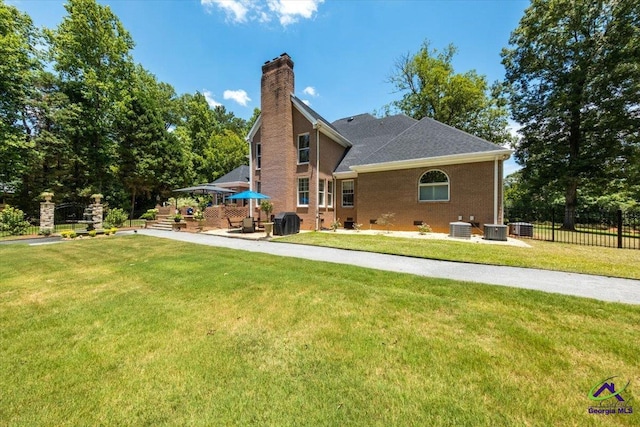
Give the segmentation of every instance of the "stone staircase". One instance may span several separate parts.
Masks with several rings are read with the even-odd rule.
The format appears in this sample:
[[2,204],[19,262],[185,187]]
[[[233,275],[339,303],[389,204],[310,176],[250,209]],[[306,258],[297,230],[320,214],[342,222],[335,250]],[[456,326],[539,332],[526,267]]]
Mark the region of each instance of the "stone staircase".
[[174,220],[167,215],[158,215],[157,218],[157,222],[154,223],[148,226],[149,229],[163,230],[168,231],[172,231],[174,223],[175,223]]

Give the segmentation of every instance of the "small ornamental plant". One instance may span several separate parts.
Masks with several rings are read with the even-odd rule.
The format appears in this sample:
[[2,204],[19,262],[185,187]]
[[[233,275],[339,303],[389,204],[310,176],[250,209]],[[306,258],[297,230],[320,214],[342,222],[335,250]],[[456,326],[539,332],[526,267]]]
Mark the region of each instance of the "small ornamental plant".
[[111,234],[114,234],[115,235],[118,230],[118,228],[114,227],[113,226],[110,230]]
[[151,221],[156,220],[159,210],[157,209],[150,209],[140,216],[140,219],[153,220]]
[[359,232],[361,229],[363,224],[361,223],[354,223],[353,225],[353,229],[357,232]]
[[422,235],[423,235],[432,231],[431,227],[427,224],[424,222],[417,226],[419,234]]
[[388,234],[390,232],[390,228],[393,226],[393,222],[395,217],[395,213],[384,213],[386,214],[381,214],[381,216],[375,221],[377,225],[379,225],[385,227]]
[[196,210],[193,216],[193,219],[197,221],[201,221],[205,220],[205,218],[203,212],[199,210]]
[[332,222],[330,226],[334,233],[335,232],[336,232],[338,228],[342,227],[342,225],[339,218],[338,219]]
[[267,218],[267,221],[270,221],[270,215],[273,210],[273,205],[270,201],[266,200],[263,200],[260,204],[260,210],[262,210],[265,214]]
[[94,229],[95,230],[90,230],[88,233],[89,236],[93,238],[96,237],[97,233],[98,232]]

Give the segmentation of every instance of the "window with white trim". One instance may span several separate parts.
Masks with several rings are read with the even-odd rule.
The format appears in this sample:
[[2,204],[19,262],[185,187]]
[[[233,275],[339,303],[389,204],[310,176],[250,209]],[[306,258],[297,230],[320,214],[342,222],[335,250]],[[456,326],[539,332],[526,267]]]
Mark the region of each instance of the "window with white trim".
[[310,147],[310,140],[308,132],[307,134],[298,135],[298,164],[305,164],[309,163]]
[[342,182],[342,207],[354,207],[354,180],[346,180]]
[[421,177],[419,183],[419,201],[448,201],[450,196],[449,191],[449,178],[445,173],[439,170],[432,170],[424,173]]
[[309,178],[298,178],[298,199],[297,206],[309,206]]
[[333,207],[333,184],[334,184],[332,180],[328,180],[327,185],[327,207]]
[[324,207],[325,205],[325,180],[321,178],[318,182],[318,195],[319,197],[318,202],[318,206],[320,207]]
[[261,158],[262,156],[261,143],[256,143],[256,169],[261,169]]

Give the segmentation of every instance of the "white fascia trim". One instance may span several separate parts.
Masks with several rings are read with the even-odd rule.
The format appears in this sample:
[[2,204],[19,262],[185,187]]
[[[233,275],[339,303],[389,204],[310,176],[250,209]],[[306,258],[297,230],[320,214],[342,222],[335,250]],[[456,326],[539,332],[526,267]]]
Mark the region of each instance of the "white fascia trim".
[[322,133],[329,137],[336,142],[346,148],[352,147],[352,144],[343,136],[330,127],[328,123],[318,120],[309,114],[303,106],[302,106],[300,101],[296,98],[294,94],[291,94],[291,100],[293,104],[297,111],[301,113],[312,125],[314,129],[319,129],[321,133]]
[[227,188],[244,186],[248,186],[250,182],[246,181],[236,181],[234,182],[228,182],[219,184],[215,184],[218,186],[223,188]]
[[470,163],[493,161],[497,158],[501,160],[507,160],[510,156],[513,150],[504,149],[475,153],[469,153],[418,159],[413,159],[390,162],[362,165],[351,166],[350,169],[358,173],[386,171],[425,167],[443,166],[446,165]]
[[260,114],[257,119],[246,137],[245,140],[250,143],[254,137],[261,125],[262,119]]
[[336,179],[353,179],[358,177],[358,173],[357,172],[352,170],[353,171],[338,172],[334,172],[332,176]]

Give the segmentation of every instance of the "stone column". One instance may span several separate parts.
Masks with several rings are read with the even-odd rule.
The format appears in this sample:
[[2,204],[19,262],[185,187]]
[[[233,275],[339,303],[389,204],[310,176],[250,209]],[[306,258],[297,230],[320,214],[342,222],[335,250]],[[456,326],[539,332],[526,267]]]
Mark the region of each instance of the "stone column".
[[103,229],[103,207],[101,204],[101,200],[103,196],[100,194],[95,194],[91,196],[94,200],[94,203],[90,206],[92,209],[92,219],[94,223],[94,229]]
[[52,196],[53,198],[53,193],[43,193],[41,196],[46,200],[40,203],[40,232],[45,233],[47,229],[50,234],[54,231],[54,223],[55,203],[51,202]]

